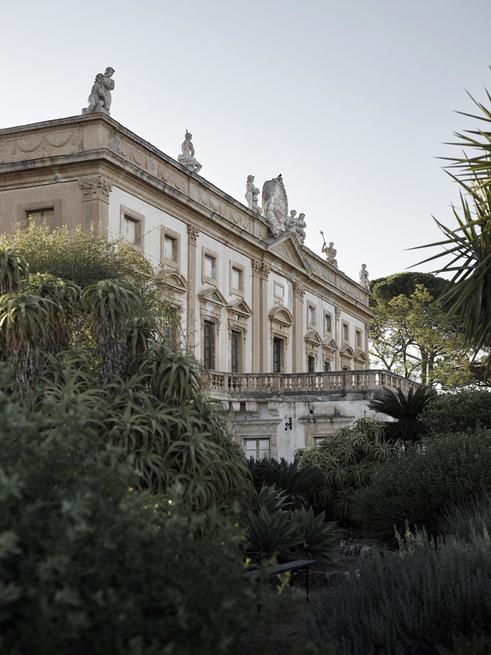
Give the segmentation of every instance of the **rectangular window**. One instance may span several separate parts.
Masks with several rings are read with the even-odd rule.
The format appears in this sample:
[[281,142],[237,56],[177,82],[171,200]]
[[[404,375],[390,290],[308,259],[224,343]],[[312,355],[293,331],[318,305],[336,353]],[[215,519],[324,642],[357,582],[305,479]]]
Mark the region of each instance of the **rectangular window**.
[[307,314],[307,321],[309,326],[315,326],[316,324],[316,309],[315,305],[310,304],[308,305]]
[[270,455],[270,439],[260,438],[244,438],[243,441],[244,447],[244,451],[247,458],[252,458],[256,460],[269,459]]
[[324,315],[324,334],[331,334],[332,332],[332,316],[331,314],[326,312]]
[[206,320],[204,322],[204,350],[203,363],[205,368],[211,370],[215,370],[215,353],[216,331],[215,322]]
[[358,328],[356,331],[356,346],[360,348],[361,348],[362,344],[362,333]]
[[208,254],[204,254],[204,276],[211,280],[216,280],[216,258]]
[[178,262],[178,253],[179,255],[178,246],[178,238],[165,232],[162,234],[161,249],[161,260],[164,262]]
[[343,337],[343,342],[349,343],[349,326],[347,323],[343,322],[342,328],[343,332],[342,331]]
[[243,273],[242,269],[238,268],[239,267],[232,266],[231,271],[231,290],[239,291],[243,291]]
[[324,372],[329,372],[331,369],[331,365],[329,361],[327,360],[325,360],[324,363]]
[[283,366],[283,339],[274,336],[273,343],[273,373],[281,373]]
[[313,436],[314,446],[319,446],[326,438],[326,436]]
[[178,339],[179,317],[179,310],[173,307],[166,310],[163,317],[163,341],[173,349],[178,349]]
[[241,353],[242,337],[242,333],[238,331],[232,331],[231,336],[231,371],[234,375],[241,372]]
[[45,208],[26,210],[25,215],[27,225],[31,223],[41,224],[45,224],[50,226],[54,226],[54,207],[49,207]]
[[128,242],[135,245],[139,245],[141,237],[140,231],[140,221],[132,217],[125,214],[123,217],[122,226],[122,238]]
[[315,365],[316,363],[315,356],[309,355],[308,358],[308,372],[311,373],[315,373]]

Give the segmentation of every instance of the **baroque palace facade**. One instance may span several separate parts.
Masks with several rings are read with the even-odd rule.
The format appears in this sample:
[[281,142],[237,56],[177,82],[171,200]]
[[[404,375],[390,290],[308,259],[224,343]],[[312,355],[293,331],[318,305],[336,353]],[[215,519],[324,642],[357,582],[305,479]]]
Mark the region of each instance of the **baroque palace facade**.
[[4,232],[30,221],[44,221],[53,226],[97,226],[110,240],[124,238],[139,247],[163,276],[171,303],[181,324],[181,346],[190,350],[205,367],[211,396],[222,401],[231,415],[236,437],[249,455],[292,458],[296,449],[309,445],[367,413],[366,402],[373,390],[381,386],[404,386],[405,381],[387,373],[368,370],[369,290],[341,272],[328,248],[324,259],[304,246],[303,215],[288,214],[287,200],[281,175],[264,184],[261,210],[252,176],[248,177],[246,207],[201,177],[189,133],[177,162],[112,119],[106,111],[96,110],[77,116],[0,130],[0,230]]

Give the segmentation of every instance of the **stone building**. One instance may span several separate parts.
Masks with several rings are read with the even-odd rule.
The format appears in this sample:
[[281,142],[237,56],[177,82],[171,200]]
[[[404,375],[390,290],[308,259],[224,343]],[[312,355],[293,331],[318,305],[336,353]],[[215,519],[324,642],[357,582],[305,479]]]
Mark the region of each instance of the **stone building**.
[[369,290],[340,271],[334,257],[323,258],[303,245],[305,218],[289,211],[281,175],[264,184],[261,209],[251,175],[247,181],[247,206],[234,199],[196,173],[200,168],[188,132],[178,162],[131,132],[100,109],[72,117],[0,130],[0,231],[32,221],[44,221],[53,226],[96,225],[110,240],[124,238],[139,247],[164,277],[170,299],[182,328],[181,345],[192,351],[208,371],[210,393],[231,411],[236,436],[248,454],[292,457],[297,448],[307,446],[366,413],[366,400],[377,387],[406,385],[405,380],[381,371],[368,371]]

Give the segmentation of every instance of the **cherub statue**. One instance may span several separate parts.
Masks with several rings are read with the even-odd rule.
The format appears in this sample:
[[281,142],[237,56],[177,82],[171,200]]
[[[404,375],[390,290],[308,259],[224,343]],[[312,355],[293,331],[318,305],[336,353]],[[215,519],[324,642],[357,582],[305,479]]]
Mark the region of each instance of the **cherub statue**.
[[362,265],[361,269],[359,273],[359,277],[360,285],[369,291],[370,291],[369,274],[366,264],[362,264]]
[[289,215],[286,220],[286,229],[289,230],[294,230],[297,224],[298,218],[297,220],[296,214],[297,216],[297,211],[293,209],[292,208]]
[[260,192],[259,188],[255,187],[254,183],[254,179],[255,179],[253,175],[248,175],[246,185],[246,192],[245,196],[249,209],[260,214],[259,201],[258,197]]
[[115,71],[112,67],[107,67],[104,73],[99,73],[97,74],[88,99],[88,107],[82,111],[84,113],[101,112],[109,114],[112,100],[111,93],[115,86],[115,81],[111,78]]
[[337,258],[336,260],[337,251],[334,247],[334,242],[330,242],[328,247],[325,239],[323,231],[320,231],[324,242],[322,248],[322,253],[324,253],[326,257],[327,262],[336,268],[338,267]]
[[192,143],[192,134],[186,130],[185,139],[181,146],[181,153],[178,157],[178,162],[180,163],[190,171],[194,173],[198,173],[203,166],[196,160],[194,147]]

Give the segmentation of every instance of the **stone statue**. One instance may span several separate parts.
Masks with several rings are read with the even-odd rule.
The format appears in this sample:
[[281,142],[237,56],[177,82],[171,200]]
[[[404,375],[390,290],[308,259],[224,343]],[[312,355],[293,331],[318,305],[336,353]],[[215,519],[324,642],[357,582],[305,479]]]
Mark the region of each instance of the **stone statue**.
[[322,253],[324,253],[326,257],[328,263],[338,269],[338,264],[336,259],[337,251],[334,247],[334,242],[330,242],[328,247],[325,239],[323,231],[320,231],[324,241],[322,249]]
[[197,173],[201,170],[202,166],[195,158],[195,152],[194,147],[192,143],[192,134],[186,130],[185,139],[181,147],[181,153],[178,157],[178,162],[190,171],[190,172]]
[[290,209],[290,215],[287,217],[286,222],[286,229],[289,230],[294,230],[297,224],[297,220],[298,220],[296,217],[297,211],[292,209],[291,211]]
[[280,233],[285,231],[288,211],[288,201],[281,173],[279,176],[265,182],[262,191],[262,203],[263,215],[269,224],[273,236],[277,237]]
[[112,100],[111,93],[115,86],[115,81],[111,78],[115,71],[112,67],[107,67],[104,73],[99,73],[97,74],[88,99],[88,107],[81,112],[85,113],[100,112],[109,114]]
[[368,270],[367,269],[366,264],[362,264],[362,265],[361,269],[359,273],[359,277],[360,285],[366,289],[366,290],[370,291],[369,274]]
[[260,213],[259,202],[258,197],[260,192],[259,188],[254,186],[254,179],[255,179],[253,175],[249,175],[247,178],[246,187],[246,192],[245,196],[249,209],[257,213]]
[[305,214],[301,212],[296,220],[295,231],[302,245],[305,241],[306,235],[305,227],[306,229]]

